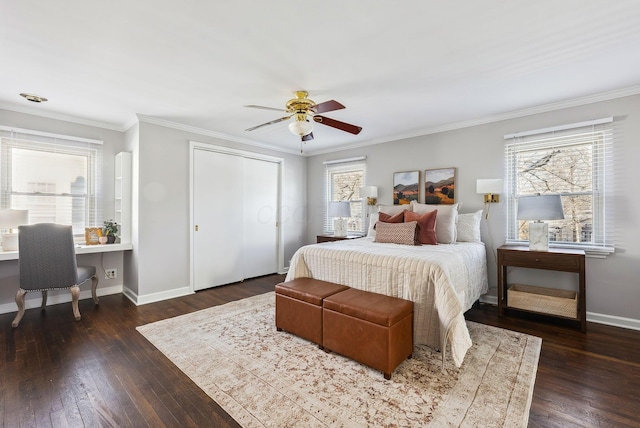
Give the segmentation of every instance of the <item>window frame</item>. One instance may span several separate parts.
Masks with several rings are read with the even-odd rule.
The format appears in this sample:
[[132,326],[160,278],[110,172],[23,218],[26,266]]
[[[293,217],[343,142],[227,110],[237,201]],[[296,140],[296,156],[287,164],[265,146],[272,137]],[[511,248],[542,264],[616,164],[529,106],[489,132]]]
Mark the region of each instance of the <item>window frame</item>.
[[[592,236],[590,242],[548,241],[550,247],[582,249],[591,256],[603,257],[615,251],[612,241],[611,226],[613,219],[613,212],[607,203],[607,195],[613,189],[608,189],[608,175],[613,168],[611,164],[613,141],[613,117],[599,119],[514,134],[504,135],[505,142],[506,201],[507,207],[506,244],[528,245],[529,241],[518,238],[519,224],[517,217],[517,198],[528,194],[518,192],[518,166],[516,160],[519,153],[535,150],[550,150],[557,147],[578,146],[591,142],[591,192],[558,192],[563,197],[586,195],[592,195]],[[579,142],[568,141],[581,134],[588,135]]]
[[[93,227],[101,223],[102,213],[101,188],[102,153],[102,141],[78,137],[0,126],[0,209],[16,208],[11,206],[12,196],[30,196],[30,192],[14,191],[12,183],[13,149],[27,150],[43,153],[57,153],[85,157],[87,162],[86,193],[78,195],[64,192],[34,192],[32,196],[58,198],[76,198],[80,197],[84,199],[83,220],[85,227]],[[80,230],[74,230],[74,239],[76,243],[84,243],[84,228]],[[69,212],[69,217],[73,220],[73,212]]]
[[[349,219],[360,219],[361,229],[357,230],[347,229],[349,235],[365,236],[367,229],[364,200],[360,195],[360,188],[366,185],[366,156],[328,161],[324,161],[324,183],[325,189],[323,219],[323,234],[334,234],[333,220],[328,216],[329,202],[333,201],[333,185],[334,187],[333,175],[351,171],[360,171],[362,174],[362,183],[354,189],[353,197],[349,199],[352,209],[352,215]],[[360,207],[360,216],[353,215],[354,208],[354,204]]]

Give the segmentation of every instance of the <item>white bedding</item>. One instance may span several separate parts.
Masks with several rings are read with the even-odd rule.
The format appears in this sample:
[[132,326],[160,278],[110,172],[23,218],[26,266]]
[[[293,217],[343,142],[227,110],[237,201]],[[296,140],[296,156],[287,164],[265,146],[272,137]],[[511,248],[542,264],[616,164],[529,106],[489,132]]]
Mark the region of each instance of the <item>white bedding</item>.
[[468,349],[472,344],[463,315],[481,295],[487,292],[488,285],[485,248],[483,243],[462,242],[451,244],[412,246],[373,242],[373,238],[345,240],[301,247],[293,256],[286,279],[290,280],[300,277],[309,277],[346,285],[355,288],[408,299],[414,302],[414,343],[427,345],[442,351],[445,359],[446,344],[450,343],[453,362],[459,367]]

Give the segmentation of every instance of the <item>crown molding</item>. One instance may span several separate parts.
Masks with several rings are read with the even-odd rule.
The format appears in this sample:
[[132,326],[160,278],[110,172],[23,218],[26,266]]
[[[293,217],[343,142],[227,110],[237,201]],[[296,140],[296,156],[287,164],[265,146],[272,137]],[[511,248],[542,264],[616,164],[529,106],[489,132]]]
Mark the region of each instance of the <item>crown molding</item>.
[[299,152],[280,147],[257,142],[252,140],[241,138],[218,132],[183,124],[178,123],[140,114],[137,114],[138,122],[153,124],[173,129],[180,130],[200,135],[212,137],[228,141],[252,146],[284,153],[294,154],[300,156]]

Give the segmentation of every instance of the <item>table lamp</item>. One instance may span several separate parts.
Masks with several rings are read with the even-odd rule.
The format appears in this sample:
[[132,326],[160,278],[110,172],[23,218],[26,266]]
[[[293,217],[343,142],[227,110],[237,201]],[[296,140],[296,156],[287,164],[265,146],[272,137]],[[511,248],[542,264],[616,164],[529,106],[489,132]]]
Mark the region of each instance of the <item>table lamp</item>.
[[18,210],[9,209],[5,210],[0,210],[0,229],[7,229],[9,233],[2,233],[2,251],[18,251],[18,234],[12,230],[15,229],[19,226],[28,224],[28,210]]
[[334,236],[338,237],[342,237],[347,236],[347,218],[351,217],[350,202],[346,201],[334,201],[329,203],[329,211],[328,213],[329,217],[334,217]]
[[529,227],[529,247],[531,251],[548,251],[549,247],[548,242],[548,224],[541,220],[559,220],[564,218],[561,196],[558,194],[523,196],[518,198],[517,220],[530,220]]

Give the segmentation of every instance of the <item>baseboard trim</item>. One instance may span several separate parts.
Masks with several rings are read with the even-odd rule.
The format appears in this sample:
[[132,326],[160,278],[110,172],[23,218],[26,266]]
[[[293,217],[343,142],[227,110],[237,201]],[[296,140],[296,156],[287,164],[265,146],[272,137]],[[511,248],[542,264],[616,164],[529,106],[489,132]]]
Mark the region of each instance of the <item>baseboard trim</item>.
[[[71,294],[68,290],[60,290],[63,291],[59,294],[54,295],[50,292],[47,299],[47,306],[64,303],[69,303],[72,301]],[[42,297],[40,292],[29,292],[25,297],[25,309],[40,308],[42,301]],[[101,287],[99,286],[96,292],[98,297],[109,295],[118,294],[123,292],[123,285],[113,285],[115,286]],[[0,314],[16,312],[17,314],[17,305],[14,303],[6,303],[0,305]],[[81,290],[79,298],[81,300],[92,298],[91,290]],[[29,296],[34,296],[30,298]]]
[[134,292],[128,288],[124,287],[123,294],[131,301],[138,306],[146,304],[153,303],[170,299],[190,295],[195,293],[188,287],[184,287],[170,290],[163,292],[154,293],[145,295],[139,295]]
[[[587,321],[590,322],[612,326],[640,331],[640,320],[597,313],[587,312]],[[484,295],[479,299],[481,303],[497,306],[497,296],[493,295]]]

